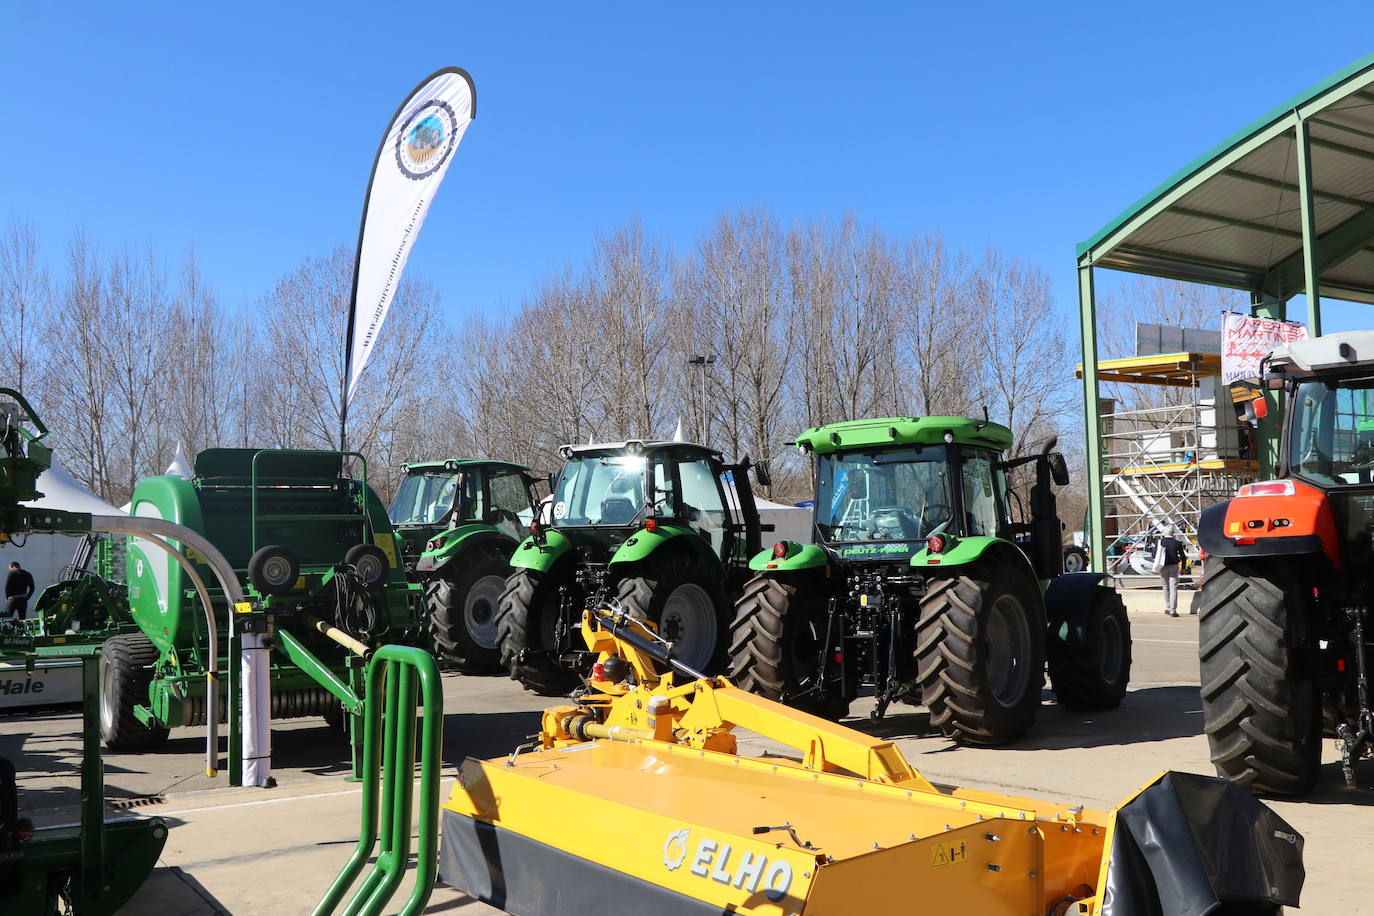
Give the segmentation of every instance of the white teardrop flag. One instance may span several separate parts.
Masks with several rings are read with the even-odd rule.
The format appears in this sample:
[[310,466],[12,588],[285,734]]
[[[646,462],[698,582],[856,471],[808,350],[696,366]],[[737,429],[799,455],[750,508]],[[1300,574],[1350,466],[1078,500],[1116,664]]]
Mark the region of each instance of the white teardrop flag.
[[368,188],[360,228],[345,354],[343,414],[356,393],[358,380],[374,347],[397,288],[411,248],[458,145],[475,113],[475,89],[470,76],[461,68],[446,68],[431,75],[410,94],[397,110],[380,143]]

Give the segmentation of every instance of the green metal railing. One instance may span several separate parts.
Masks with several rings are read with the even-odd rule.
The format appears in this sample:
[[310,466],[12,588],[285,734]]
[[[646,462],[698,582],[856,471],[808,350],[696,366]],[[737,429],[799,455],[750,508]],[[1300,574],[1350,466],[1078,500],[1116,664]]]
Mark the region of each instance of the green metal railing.
[[400,913],[404,916],[421,912],[430,898],[437,875],[439,806],[443,702],[439,670],[432,655],[418,648],[387,645],[378,649],[369,660],[366,675],[366,693],[362,713],[364,735],[361,824],[358,846],[313,912],[313,916],[330,916],[357,878],[380,839],[381,849],[373,868],[343,910],[344,916],[372,916],[378,914],[396,892],[406,870],[410,856],[415,778],[417,701],[423,702],[423,723],[418,743],[421,763],[417,863],[414,889]]

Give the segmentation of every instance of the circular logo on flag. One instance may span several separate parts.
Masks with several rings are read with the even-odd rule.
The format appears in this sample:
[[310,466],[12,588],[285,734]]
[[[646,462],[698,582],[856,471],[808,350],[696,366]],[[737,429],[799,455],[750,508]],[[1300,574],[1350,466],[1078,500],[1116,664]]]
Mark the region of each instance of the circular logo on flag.
[[402,127],[397,138],[395,151],[398,167],[410,179],[424,179],[441,168],[453,150],[456,136],[456,117],[449,103],[436,99],[425,104],[408,118]]

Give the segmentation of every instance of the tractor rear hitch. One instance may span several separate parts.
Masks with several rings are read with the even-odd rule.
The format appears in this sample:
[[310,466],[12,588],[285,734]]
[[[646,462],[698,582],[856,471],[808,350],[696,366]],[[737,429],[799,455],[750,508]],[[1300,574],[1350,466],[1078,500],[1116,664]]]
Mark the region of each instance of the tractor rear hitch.
[[1374,743],[1374,712],[1370,710],[1364,629],[1364,622],[1368,612],[1365,606],[1345,608],[1347,617],[1351,622],[1357,674],[1356,683],[1356,698],[1357,708],[1356,725],[1353,729],[1349,723],[1343,722],[1337,727],[1337,738],[1341,745],[1342,770],[1347,788],[1356,788],[1354,765]]

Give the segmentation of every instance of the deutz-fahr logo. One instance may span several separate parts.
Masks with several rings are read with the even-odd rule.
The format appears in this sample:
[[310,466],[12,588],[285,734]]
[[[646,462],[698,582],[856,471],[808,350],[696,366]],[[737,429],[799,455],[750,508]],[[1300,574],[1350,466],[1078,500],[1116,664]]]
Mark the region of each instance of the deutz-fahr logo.
[[761,887],[769,900],[780,901],[787,895],[793,880],[793,872],[790,863],[782,860],[769,860],[766,855],[748,851],[736,852],[729,843],[723,844],[704,836],[692,844],[690,828],[669,832],[663,847],[663,860],[667,871],[675,871],[687,863],[690,873],[696,877],[756,893]]

